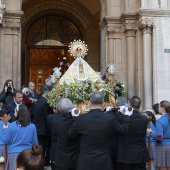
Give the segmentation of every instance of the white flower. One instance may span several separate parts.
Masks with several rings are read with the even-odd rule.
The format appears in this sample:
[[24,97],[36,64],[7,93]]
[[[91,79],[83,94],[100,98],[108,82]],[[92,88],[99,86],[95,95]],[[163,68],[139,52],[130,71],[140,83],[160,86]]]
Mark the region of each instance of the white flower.
[[0,157],[0,163],[3,163],[4,161],[4,157]]
[[101,92],[105,89],[100,89],[99,92]]
[[123,84],[120,86],[125,87],[125,85]]

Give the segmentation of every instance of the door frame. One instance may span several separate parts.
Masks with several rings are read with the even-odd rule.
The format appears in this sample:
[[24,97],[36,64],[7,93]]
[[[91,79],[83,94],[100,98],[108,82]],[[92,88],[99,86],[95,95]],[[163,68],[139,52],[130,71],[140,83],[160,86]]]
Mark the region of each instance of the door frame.
[[24,76],[22,84],[26,86],[26,88],[29,82],[29,77],[30,61],[30,49],[63,49],[67,50],[69,49],[68,45],[55,46],[45,45],[27,45],[26,43],[25,48],[25,59],[24,66],[25,66],[22,72],[22,76]]

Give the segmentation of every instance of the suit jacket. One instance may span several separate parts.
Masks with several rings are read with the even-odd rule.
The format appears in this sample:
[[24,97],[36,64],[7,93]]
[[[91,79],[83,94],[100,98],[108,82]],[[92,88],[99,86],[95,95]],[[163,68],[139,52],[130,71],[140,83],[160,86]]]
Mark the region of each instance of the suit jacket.
[[[29,91],[28,98],[30,98],[30,97],[34,99],[38,99],[39,97],[39,95],[35,90],[33,94],[30,92]],[[35,103],[34,102],[31,104],[30,111],[30,115],[33,116],[34,114]]]
[[54,129],[52,123],[52,122],[54,119],[62,116],[60,112],[56,112],[58,113],[48,115],[47,118],[47,125],[50,130],[51,134],[51,141],[50,156],[50,160],[53,161],[55,160],[55,155],[57,143],[57,134]]
[[[118,153],[118,149],[119,135],[115,133],[116,134],[112,135],[112,137],[109,143],[110,147],[110,149],[111,155],[116,157],[117,153]],[[122,123],[123,118],[124,120],[124,115],[120,112],[117,110],[111,110],[113,111],[106,112],[106,114],[110,114],[115,116],[115,117],[119,123]]]
[[35,105],[34,114],[34,118],[33,123],[35,124],[37,131],[37,135],[47,136],[50,135],[50,134],[47,127],[47,117],[49,114],[53,114],[53,110],[49,105],[46,98],[42,96],[42,97],[38,99]]
[[136,110],[134,110],[132,115],[130,118],[130,124],[128,133],[125,135],[119,136],[119,142],[118,153],[117,162],[130,164],[143,163],[148,162],[149,160],[149,154],[147,149],[145,140],[146,132],[148,121],[147,117],[142,115]]
[[[14,100],[10,102],[7,106],[7,110],[9,111],[11,118],[9,122],[14,122],[15,121],[14,110],[16,107],[16,103],[14,101]],[[26,105],[25,101],[22,101],[22,104],[25,105]]]
[[57,170],[57,168],[62,169],[75,168],[77,164],[77,162],[79,151],[80,142],[79,137],[78,137],[71,141],[68,138],[68,132],[72,119],[71,113],[66,113],[68,114],[63,114],[59,116],[52,121],[52,123],[54,130],[57,134],[57,142],[55,156],[55,165]]
[[112,165],[111,156],[109,149],[109,142],[114,132],[121,133],[123,134],[127,133],[129,124],[129,116],[124,116],[124,119],[122,125],[118,123],[114,115],[104,113],[104,112],[99,109],[91,109],[87,114],[83,114],[77,117],[77,118],[69,130],[69,138],[72,139],[77,135],[79,134],[81,135],[80,152],[78,160],[77,170],[111,170],[113,169]]

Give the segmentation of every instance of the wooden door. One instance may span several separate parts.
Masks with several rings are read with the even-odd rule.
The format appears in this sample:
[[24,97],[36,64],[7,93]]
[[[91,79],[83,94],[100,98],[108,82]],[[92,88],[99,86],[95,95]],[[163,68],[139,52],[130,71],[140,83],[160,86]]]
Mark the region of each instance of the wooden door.
[[53,72],[53,68],[58,67],[60,67],[60,63],[65,55],[66,59],[67,57],[66,61],[70,64],[73,62],[74,58],[70,56],[67,49],[61,47],[60,49],[52,48],[30,48],[29,51],[29,81],[35,82],[36,88],[35,86],[35,91],[40,92],[40,88],[44,85],[45,81],[46,78],[50,76]]

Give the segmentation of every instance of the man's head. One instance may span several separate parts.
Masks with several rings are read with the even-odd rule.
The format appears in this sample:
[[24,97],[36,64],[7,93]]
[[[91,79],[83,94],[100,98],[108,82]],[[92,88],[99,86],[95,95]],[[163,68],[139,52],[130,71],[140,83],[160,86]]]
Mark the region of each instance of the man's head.
[[124,97],[118,97],[116,100],[116,105],[119,106],[125,106],[123,105],[127,104],[127,99]]
[[93,92],[90,97],[90,104],[89,102],[90,106],[91,107],[103,107],[104,99],[104,97],[102,93],[98,92]]
[[49,86],[53,83],[51,83],[51,78],[49,77],[45,79],[45,83],[48,87]]
[[57,103],[56,107],[57,107],[61,113],[69,113],[70,110],[73,109],[73,104],[71,100],[67,98],[64,98],[60,99]]
[[121,85],[120,84],[116,84],[115,88],[116,90],[120,90],[121,89]]
[[23,100],[23,94],[20,90],[16,90],[13,95],[13,97],[14,101],[18,104],[21,104]]
[[137,110],[140,108],[141,103],[141,99],[137,96],[133,96],[129,101],[130,106],[134,109]]
[[31,91],[34,91],[35,87],[35,83],[33,82],[29,82],[28,87]]

